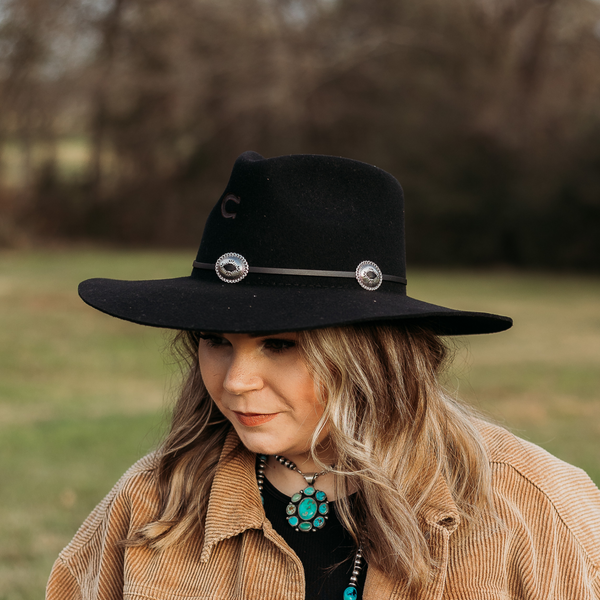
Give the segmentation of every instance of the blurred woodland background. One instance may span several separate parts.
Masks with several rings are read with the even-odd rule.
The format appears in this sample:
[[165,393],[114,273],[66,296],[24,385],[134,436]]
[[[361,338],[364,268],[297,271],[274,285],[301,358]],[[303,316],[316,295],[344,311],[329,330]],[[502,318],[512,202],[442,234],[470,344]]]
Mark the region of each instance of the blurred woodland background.
[[600,266],[600,3],[589,0],[181,0],[0,0],[0,246],[17,247],[57,240],[92,241],[149,247],[197,246],[206,214],[221,193],[236,155],[249,148],[268,156],[289,153],[319,153],[344,155],[378,165],[398,176],[407,194],[409,263],[599,270]]

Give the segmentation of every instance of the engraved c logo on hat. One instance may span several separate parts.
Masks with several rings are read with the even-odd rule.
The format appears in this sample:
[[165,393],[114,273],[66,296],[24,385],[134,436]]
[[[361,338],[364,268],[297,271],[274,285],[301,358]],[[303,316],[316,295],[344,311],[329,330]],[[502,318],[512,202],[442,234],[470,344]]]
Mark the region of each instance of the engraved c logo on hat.
[[242,199],[232,194],[227,194],[223,199],[221,203],[221,213],[224,218],[230,218],[235,219],[238,213],[232,212],[227,211],[227,203],[230,201],[234,202],[238,206],[241,200]]

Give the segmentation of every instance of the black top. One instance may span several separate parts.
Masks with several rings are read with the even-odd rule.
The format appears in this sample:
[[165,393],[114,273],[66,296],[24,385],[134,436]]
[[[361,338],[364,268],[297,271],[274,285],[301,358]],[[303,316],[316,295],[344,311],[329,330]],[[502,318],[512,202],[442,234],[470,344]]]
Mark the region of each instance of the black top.
[[[342,600],[344,591],[349,584],[357,548],[352,538],[339,521],[335,509],[335,502],[330,502],[329,518],[324,528],[313,532],[296,531],[286,520],[286,507],[291,499],[278,490],[265,478],[263,484],[264,512],[274,528],[294,551],[303,563],[306,585],[306,598],[312,600]],[[363,559],[362,567],[357,586],[358,598],[362,597],[367,566]]]

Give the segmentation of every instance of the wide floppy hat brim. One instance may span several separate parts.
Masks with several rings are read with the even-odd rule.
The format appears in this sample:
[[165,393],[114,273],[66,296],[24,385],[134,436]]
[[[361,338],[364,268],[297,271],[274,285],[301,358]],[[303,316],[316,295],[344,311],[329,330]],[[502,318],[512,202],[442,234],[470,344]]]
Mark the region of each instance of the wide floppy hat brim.
[[318,287],[288,287],[275,291],[266,286],[249,284],[239,285],[213,281],[200,281],[192,276],[171,279],[130,281],[99,278],[86,280],[79,285],[79,294],[86,303],[106,314],[138,324],[171,329],[208,331],[226,333],[274,333],[371,322],[396,321],[425,327],[440,335],[466,335],[501,332],[511,327],[513,321],[508,317],[486,313],[456,310],[414,299],[406,295],[380,289],[376,292],[331,288],[325,293]]

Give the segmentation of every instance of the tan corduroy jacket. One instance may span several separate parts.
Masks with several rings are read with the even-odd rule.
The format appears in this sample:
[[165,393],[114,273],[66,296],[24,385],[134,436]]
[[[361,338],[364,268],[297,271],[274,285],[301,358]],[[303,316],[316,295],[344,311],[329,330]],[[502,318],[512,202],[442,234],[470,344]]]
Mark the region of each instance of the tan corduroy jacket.
[[[304,600],[304,575],[301,562],[265,518],[257,488],[254,455],[246,451],[228,462],[222,460],[212,486],[204,537],[161,553],[144,548],[123,548],[117,544],[150,518],[156,506],[156,494],[149,456],[132,467],[94,511],[56,561],[47,588],[47,600],[242,600]],[[424,600],[445,599],[478,600],[569,600],[600,599],[600,492],[583,472],[556,459],[538,447],[517,438],[497,426],[481,424],[493,470],[495,502],[502,523],[491,519],[468,532],[462,524],[445,482],[440,482],[419,517],[438,566],[426,591],[419,596]],[[368,600],[405,599],[402,587],[372,565],[368,568],[364,596]],[[237,445],[239,438],[232,432],[226,441],[223,456]]]

